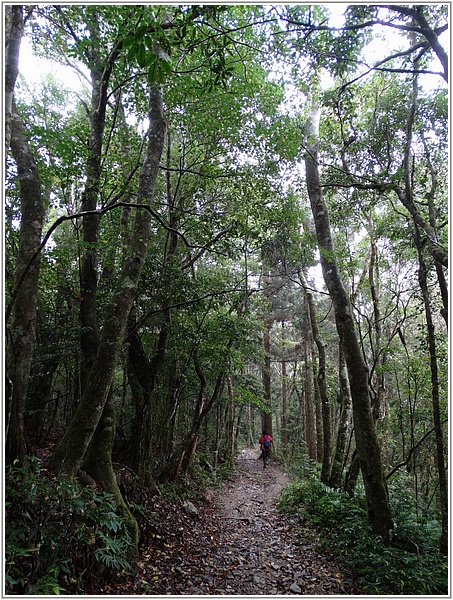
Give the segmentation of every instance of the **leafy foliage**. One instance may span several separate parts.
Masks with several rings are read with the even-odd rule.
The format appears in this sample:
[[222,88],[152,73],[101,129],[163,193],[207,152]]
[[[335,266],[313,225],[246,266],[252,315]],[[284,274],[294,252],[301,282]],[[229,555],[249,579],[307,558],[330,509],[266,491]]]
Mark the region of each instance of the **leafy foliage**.
[[[405,28],[413,17],[376,6],[350,5],[344,13],[346,29],[331,27],[328,6],[40,5],[30,10],[28,23],[36,53],[72,66],[87,82],[109,72],[97,207],[134,202],[144,148],[149,84],[162,86],[168,127],[167,150],[153,196],[150,244],[129,325],[139,338],[142,362],[131,363],[127,339],[114,377],[115,404],[119,412],[115,451],[144,477],[156,478],[175,445],[184,438],[222,374],[228,382],[199,432],[196,451],[179,482],[166,490],[175,501],[197,485],[191,474],[216,484],[218,471],[208,466],[219,459],[224,436],[236,448],[253,440],[265,412],[273,418],[275,439],[288,435],[284,458],[297,464],[300,476],[319,476],[317,462],[307,457],[304,406],[307,388],[304,347],[308,332],[298,272],[319,263],[307,205],[306,183],[300,168],[302,128],[311,97],[318,96],[322,106],[320,157],[322,188],[327,201],[340,269],[351,294],[361,342],[375,390],[382,374],[386,420],[378,423],[388,468],[405,460],[413,447],[432,428],[431,388],[423,309],[418,288],[413,221],[394,193],[404,186],[403,162],[413,81],[412,54],[428,49],[419,31],[411,53],[389,43],[393,58],[373,71],[367,45],[393,29],[404,47],[413,31]],[[44,471],[23,472],[15,465],[8,471],[7,586],[12,593],[49,594],[85,590],[87,581],[127,567],[128,536],[109,498],[47,477]],[[353,560],[369,591],[443,591],[444,565],[432,550],[439,535],[435,437],[430,434],[407,464],[407,474],[394,476],[389,487],[395,525],[394,548],[384,548],[367,531],[364,504],[313,483],[287,501],[293,508],[305,505],[310,519]],[[77,321],[85,304],[79,288],[83,230],[82,217],[59,224],[41,257],[37,337],[26,407],[26,425],[31,439],[65,430],[80,400],[80,328]],[[50,76],[32,91],[23,79],[16,87],[16,102],[23,118],[48,202],[48,223],[80,211],[91,154],[90,125],[94,114],[88,90],[70,91]],[[428,222],[437,221],[437,242],[447,248],[447,182],[448,98],[446,90],[421,90],[413,127],[411,180],[418,213]],[[96,256],[96,314],[100,326],[121,267],[121,259],[132,225],[134,208],[116,209],[102,215],[98,239],[89,246]],[[21,211],[16,169],[8,158],[6,193],[7,296],[15,267]],[[317,303],[328,360],[326,378],[331,400],[337,396],[338,347],[329,298],[316,294],[323,284],[309,282]],[[445,329],[437,326],[441,417],[447,417],[447,348]],[[263,401],[263,320],[270,317],[272,402]],[[418,7],[439,32],[446,24],[446,7]],[[368,279],[371,237],[376,243],[375,298]],[[149,447],[151,457],[138,465],[127,455],[132,447]],[[429,285],[435,310],[441,305],[432,261]],[[272,270],[273,293],[265,298],[262,281],[267,269]],[[332,429],[337,421],[339,406],[332,402]],[[286,385],[286,426],[283,419],[283,381]],[[326,90],[323,78],[329,73],[333,87]],[[428,51],[419,68],[427,68]]]
[[37,458],[30,458],[30,470],[13,464],[7,468],[5,479],[6,501],[5,553],[6,563],[6,589],[9,594],[35,594],[42,595],[66,593],[78,593],[95,580],[103,580],[129,568],[128,555],[131,544],[130,536],[117,512],[111,496],[89,488],[83,488],[61,479],[50,478]]
[[[358,575],[359,581],[365,590],[377,594],[446,594],[448,589],[447,565],[445,557],[441,556],[434,546],[432,532],[433,522],[414,527],[411,515],[407,513],[403,518],[404,505],[401,497],[399,522],[391,546],[385,546],[380,538],[372,533],[367,523],[365,504],[363,494],[351,499],[347,494],[331,489],[314,477],[300,482],[291,484],[284,489],[279,499],[279,510],[297,516],[300,520],[317,527],[323,543],[332,551],[346,556]],[[411,549],[417,547],[418,551],[408,551],[400,547],[403,538],[412,539]],[[436,529],[440,529],[437,522]]]

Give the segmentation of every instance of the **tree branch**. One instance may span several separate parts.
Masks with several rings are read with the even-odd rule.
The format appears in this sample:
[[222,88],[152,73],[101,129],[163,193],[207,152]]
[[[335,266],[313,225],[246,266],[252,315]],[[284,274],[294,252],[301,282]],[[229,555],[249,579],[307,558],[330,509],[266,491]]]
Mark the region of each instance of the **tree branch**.
[[114,209],[121,207],[143,209],[149,212],[158,222],[163,227],[168,231],[172,232],[179,236],[187,247],[199,250],[195,258],[191,260],[189,266],[214,244],[222,236],[230,231],[233,225],[232,223],[225,229],[219,232],[209,243],[209,245],[196,245],[189,242],[184,234],[168,225],[158,213],[148,205],[128,202],[118,202],[99,209],[84,211],[59,217],[51,226],[44,237],[41,243],[30,259],[20,277],[9,301],[6,311],[6,321],[8,321],[15,300],[19,289],[31,266],[45,247],[54,231],[63,223],[69,220],[73,220],[93,215],[101,216]]
[[[406,459],[394,467],[386,476],[386,480],[389,480],[394,474],[397,471],[402,467],[408,464],[417,448],[435,431],[434,427],[426,433],[419,441],[416,445],[411,448]],[[448,421],[446,419],[440,424],[444,424]]]

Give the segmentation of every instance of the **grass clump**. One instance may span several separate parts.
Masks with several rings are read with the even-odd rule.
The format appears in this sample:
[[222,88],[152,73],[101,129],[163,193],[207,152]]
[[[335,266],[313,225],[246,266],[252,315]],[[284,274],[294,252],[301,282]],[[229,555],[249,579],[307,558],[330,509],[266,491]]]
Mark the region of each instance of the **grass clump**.
[[428,522],[415,521],[410,515],[409,507],[404,511],[402,503],[399,503],[398,519],[395,523],[391,547],[384,545],[381,538],[372,532],[367,522],[367,515],[364,494],[352,498],[347,494],[330,488],[316,479],[312,478],[301,482],[291,484],[284,489],[279,499],[279,509],[305,523],[316,527],[320,535],[321,543],[331,552],[342,556],[357,574],[358,581],[364,591],[371,594],[425,595],[448,594],[448,560],[435,548],[439,538],[439,524],[433,518]]

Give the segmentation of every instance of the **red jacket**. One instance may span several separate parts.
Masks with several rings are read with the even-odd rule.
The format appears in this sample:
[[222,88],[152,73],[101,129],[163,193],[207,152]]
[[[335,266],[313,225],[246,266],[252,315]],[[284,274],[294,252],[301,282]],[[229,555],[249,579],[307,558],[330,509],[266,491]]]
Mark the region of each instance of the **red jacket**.
[[267,436],[261,436],[259,440],[260,448],[261,452],[263,450],[263,446],[262,445],[265,437],[267,437],[270,441],[272,445],[273,442],[273,438],[269,435],[265,435]]

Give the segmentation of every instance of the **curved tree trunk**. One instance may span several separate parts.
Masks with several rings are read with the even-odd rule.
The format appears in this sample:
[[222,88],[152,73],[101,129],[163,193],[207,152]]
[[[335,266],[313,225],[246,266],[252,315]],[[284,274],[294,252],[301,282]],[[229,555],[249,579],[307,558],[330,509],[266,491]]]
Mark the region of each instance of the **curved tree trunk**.
[[133,554],[138,554],[139,531],[138,524],[129,509],[121,493],[113,467],[112,460],[112,452],[115,436],[115,414],[114,397],[110,392],[103,410],[102,416],[96,429],[96,434],[92,439],[83,464],[83,470],[99,484],[101,485],[104,490],[114,496],[118,512],[122,518],[131,536],[133,544],[132,549]]
[[320,110],[315,108],[309,117],[306,130],[307,138],[307,152],[305,158],[306,180],[316,231],[318,245],[320,252],[323,276],[333,302],[337,330],[345,352],[345,357],[348,370],[351,391],[356,442],[365,489],[369,522],[375,532],[381,536],[385,542],[389,542],[389,533],[392,525],[387,487],[382,465],[379,446],[372,414],[368,381],[368,370],[363,357],[358,340],[351,307],[336,262],[327,207],[321,189],[318,167],[318,137]]

